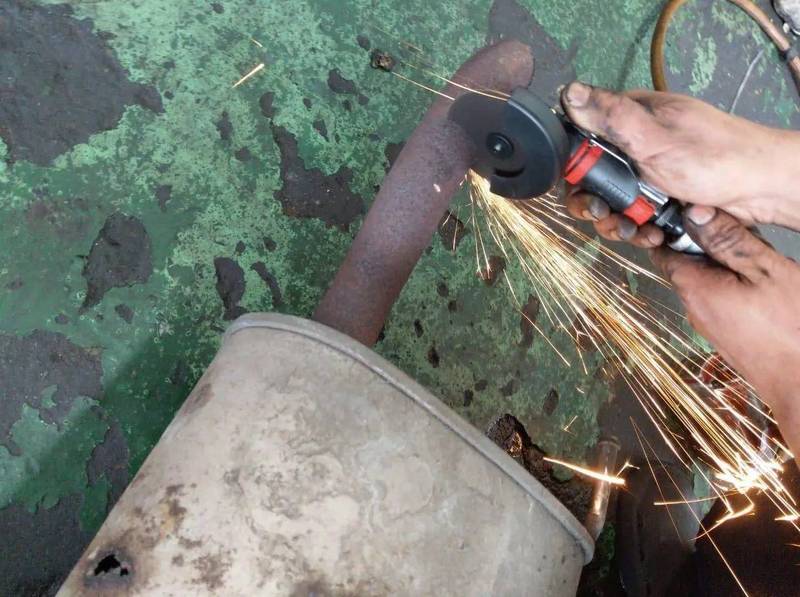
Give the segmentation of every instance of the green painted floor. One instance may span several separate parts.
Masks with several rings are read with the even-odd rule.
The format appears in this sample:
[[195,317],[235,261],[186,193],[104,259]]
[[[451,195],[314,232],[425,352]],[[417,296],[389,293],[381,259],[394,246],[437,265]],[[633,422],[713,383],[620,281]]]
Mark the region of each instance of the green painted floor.
[[[0,595],[36,594],[43,587],[57,586],[214,354],[228,320],[245,311],[274,311],[309,316],[341,260],[393,156],[433,96],[370,66],[368,46],[401,53],[417,45],[442,73],[450,72],[488,39],[521,35],[538,49],[544,88],[573,73],[592,83],[618,88],[648,86],[647,48],[659,4],[648,0],[496,0],[279,0],[76,0],[69,4],[8,0],[0,8],[0,233],[0,534]],[[481,428],[505,412],[517,416],[540,447],[580,461],[598,437],[596,414],[611,394],[607,382],[565,367],[542,339],[528,333],[502,284],[487,285],[475,273],[475,245],[467,225],[463,241],[453,250],[451,221],[420,262],[394,310],[376,349]],[[750,60],[766,48],[736,112],[771,124],[799,126],[800,116],[790,78],[758,29],[722,0],[698,0],[678,16],[668,52],[673,88],[707,98],[727,110]],[[267,68],[234,90],[231,84],[261,61]],[[594,370],[603,364],[596,355],[587,356]],[[577,415],[570,435],[559,430]]]

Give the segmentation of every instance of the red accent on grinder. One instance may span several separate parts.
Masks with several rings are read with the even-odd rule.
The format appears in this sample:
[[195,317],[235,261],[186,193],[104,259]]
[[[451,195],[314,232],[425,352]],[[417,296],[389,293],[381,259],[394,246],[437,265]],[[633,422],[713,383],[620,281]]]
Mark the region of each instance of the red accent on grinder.
[[573,185],[577,185],[597,163],[604,152],[601,147],[591,144],[587,138],[570,158],[566,166],[564,177],[567,182]]
[[655,207],[644,197],[640,195],[636,199],[630,206],[624,210],[623,214],[635,222],[639,227],[648,221],[649,221],[655,212]]

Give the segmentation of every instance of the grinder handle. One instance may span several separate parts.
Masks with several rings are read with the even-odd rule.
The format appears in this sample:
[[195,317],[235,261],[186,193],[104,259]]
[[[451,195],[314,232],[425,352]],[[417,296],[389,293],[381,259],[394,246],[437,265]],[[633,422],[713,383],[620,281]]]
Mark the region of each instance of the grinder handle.
[[651,222],[663,230],[672,248],[691,253],[702,253],[702,251],[686,234],[683,222],[681,205],[673,199],[665,197],[661,205],[656,204],[642,194],[642,186],[638,175],[622,152],[615,153],[595,142],[573,126],[567,126],[567,130],[570,141],[570,157],[565,168],[564,177],[567,182],[601,198],[607,202],[612,211],[627,216],[639,226]]
[[566,181],[604,199],[613,212],[624,214],[640,226],[647,222],[654,216],[656,209],[641,193],[638,177],[629,165],[613,156],[601,146],[594,144],[587,138],[578,137],[565,170],[564,177]]

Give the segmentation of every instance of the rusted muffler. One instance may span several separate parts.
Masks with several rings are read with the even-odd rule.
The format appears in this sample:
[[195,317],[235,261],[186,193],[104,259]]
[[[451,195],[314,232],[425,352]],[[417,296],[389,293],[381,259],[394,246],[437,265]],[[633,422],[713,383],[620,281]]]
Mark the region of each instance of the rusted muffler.
[[[391,308],[424,250],[429,244],[450,201],[463,182],[472,160],[473,147],[460,127],[447,119],[447,112],[452,101],[443,97],[435,101],[407,142],[384,181],[374,203],[335,278],[313,315],[313,319],[338,330],[368,346],[375,343]],[[533,60],[529,47],[517,41],[506,41],[480,51],[462,66],[452,80],[467,87],[507,92],[519,86],[527,86],[533,74]],[[451,84],[443,92],[454,99],[467,91]]]

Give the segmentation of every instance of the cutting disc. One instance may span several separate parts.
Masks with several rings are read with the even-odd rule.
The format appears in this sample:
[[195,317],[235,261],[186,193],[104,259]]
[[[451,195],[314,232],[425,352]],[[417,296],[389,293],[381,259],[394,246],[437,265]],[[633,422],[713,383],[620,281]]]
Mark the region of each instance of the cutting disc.
[[551,189],[561,176],[569,155],[569,140],[561,120],[549,106],[528,90],[520,88],[506,101],[475,93],[468,93],[458,98],[450,108],[449,117],[466,131],[477,147],[477,155],[472,169],[490,181],[492,193],[511,199],[523,199],[542,195]]

